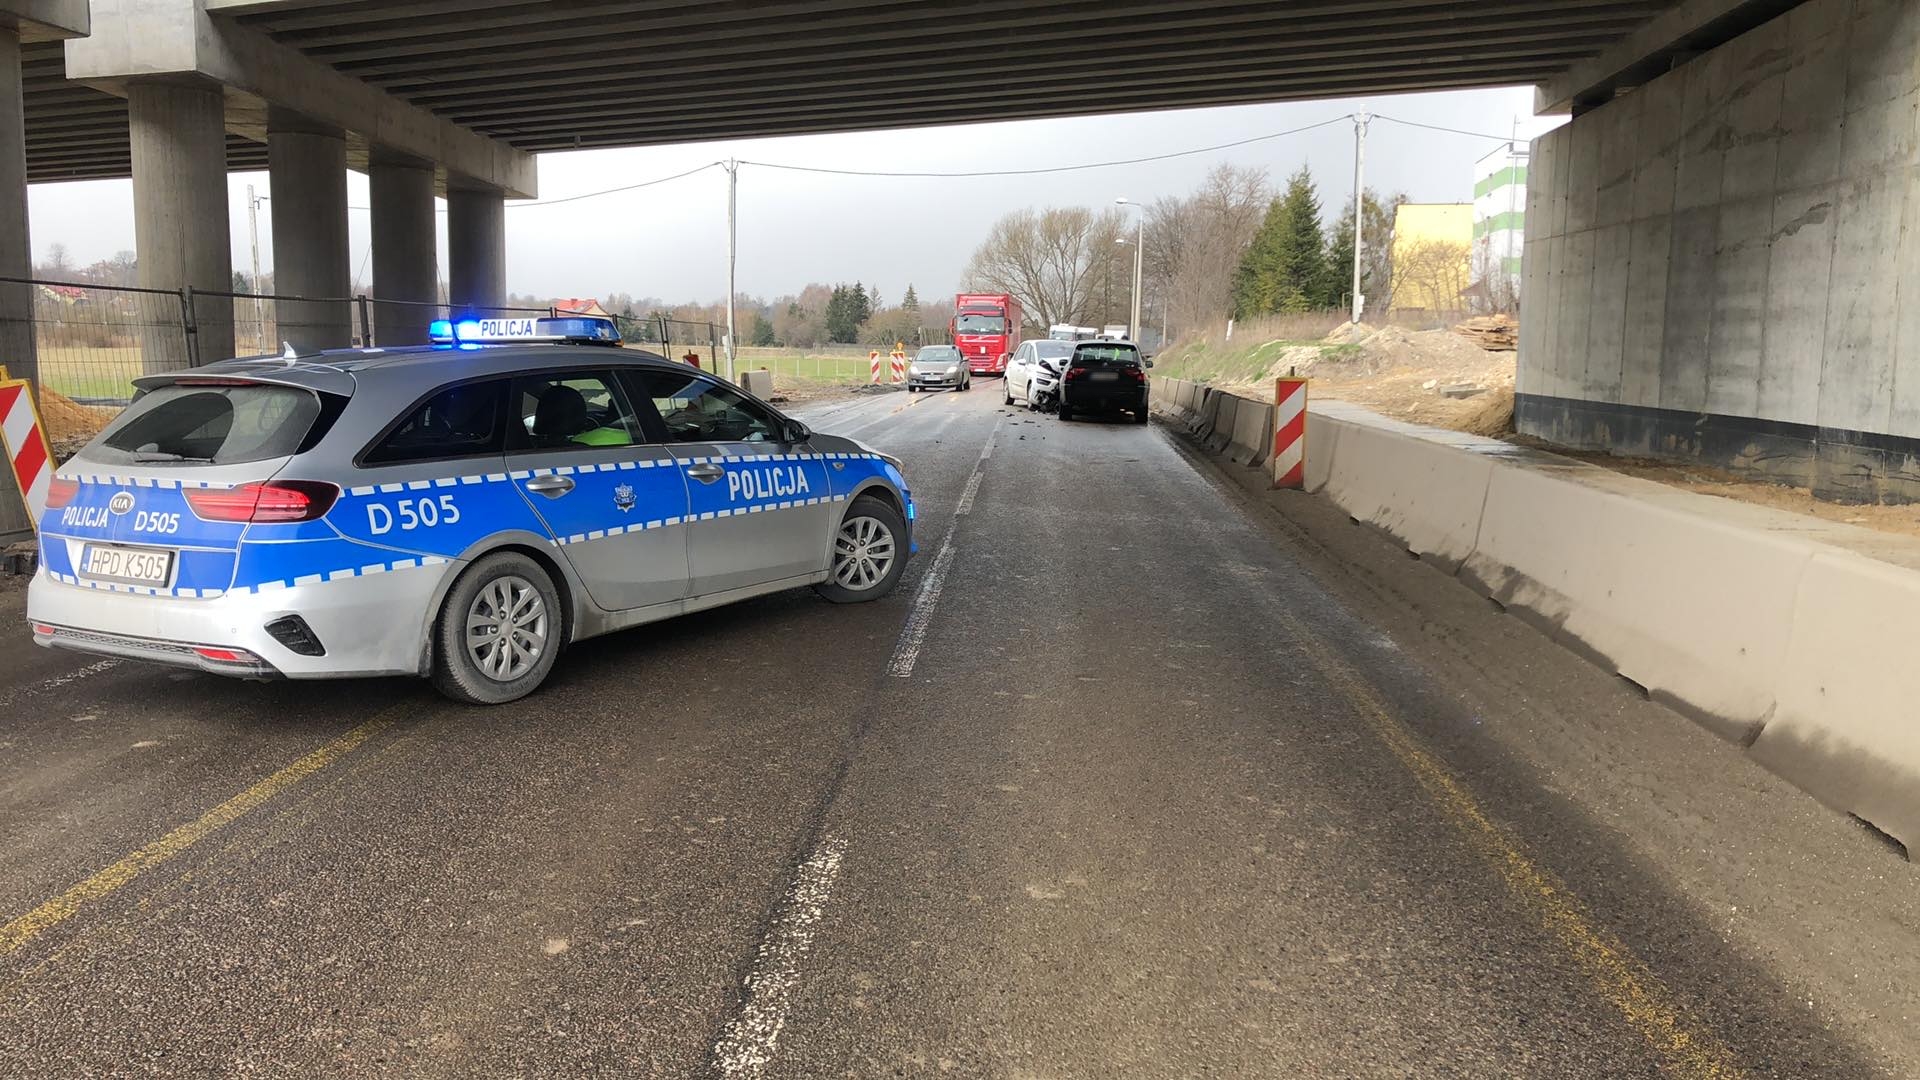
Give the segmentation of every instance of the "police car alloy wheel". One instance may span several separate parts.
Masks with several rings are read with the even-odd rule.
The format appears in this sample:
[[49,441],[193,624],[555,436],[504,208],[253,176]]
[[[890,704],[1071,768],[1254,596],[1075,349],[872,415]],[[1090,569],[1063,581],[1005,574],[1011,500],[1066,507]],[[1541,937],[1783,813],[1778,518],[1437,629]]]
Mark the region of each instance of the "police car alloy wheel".
[[878,499],[862,498],[853,502],[834,537],[828,580],[815,588],[824,598],[837,603],[863,602],[880,598],[892,591],[904,570],[907,553],[904,538],[907,534],[905,523],[891,507]]
[[435,636],[434,683],[447,696],[467,704],[503,704],[524,696],[539,686],[554,665],[564,631],[559,595],[546,571],[529,557],[513,552],[500,552],[480,559],[459,579],[444,601]]

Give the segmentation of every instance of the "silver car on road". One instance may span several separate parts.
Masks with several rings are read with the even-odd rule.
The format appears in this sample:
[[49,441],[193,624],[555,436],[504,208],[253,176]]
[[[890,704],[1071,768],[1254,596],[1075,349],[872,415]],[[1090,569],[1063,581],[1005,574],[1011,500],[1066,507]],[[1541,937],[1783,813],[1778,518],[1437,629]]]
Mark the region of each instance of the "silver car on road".
[[439,345],[241,359],[139,380],[136,401],[56,475],[41,526],[41,563],[28,597],[28,619],[39,644],[250,677],[430,676],[449,697],[478,704],[512,701],[540,685],[566,642],[804,584],[836,603],[878,599],[896,586],[912,548],[913,502],[898,461],[850,439],[821,435],[731,385],[684,365],[621,348],[603,320],[527,319],[435,324]]
[[933,345],[920,348],[910,363],[907,374],[907,386],[910,392],[932,387],[946,387],[964,391],[971,388],[971,372],[964,356],[955,345]]

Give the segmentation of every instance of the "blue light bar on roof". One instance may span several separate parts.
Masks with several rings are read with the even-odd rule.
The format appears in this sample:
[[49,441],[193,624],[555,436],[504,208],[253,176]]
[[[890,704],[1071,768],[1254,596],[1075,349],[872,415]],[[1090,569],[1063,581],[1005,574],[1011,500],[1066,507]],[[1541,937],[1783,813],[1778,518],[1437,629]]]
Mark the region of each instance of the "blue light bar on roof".
[[537,342],[580,343],[617,345],[622,341],[615,325],[610,319],[579,315],[559,317],[513,318],[490,318],[432,321],[429,330],[430,340],[436,344],[503,344]]

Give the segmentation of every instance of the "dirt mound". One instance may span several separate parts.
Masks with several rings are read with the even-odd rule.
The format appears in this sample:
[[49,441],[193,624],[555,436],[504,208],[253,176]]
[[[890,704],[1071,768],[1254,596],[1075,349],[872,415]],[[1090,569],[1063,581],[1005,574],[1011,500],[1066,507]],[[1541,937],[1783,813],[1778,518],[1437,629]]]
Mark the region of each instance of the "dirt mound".
[[1469,407],[1453,418],[1452,427],[1471,434],[1496,438],[1512,434],[1515,430],[1514,419],[1515,392],[1511,386],[1500,386],[1468,400]]
[[118,414],[119,409],[81,405],[56,391],[42,387],[39,394],[39,413],[56,460],[65,461],[95,436]]

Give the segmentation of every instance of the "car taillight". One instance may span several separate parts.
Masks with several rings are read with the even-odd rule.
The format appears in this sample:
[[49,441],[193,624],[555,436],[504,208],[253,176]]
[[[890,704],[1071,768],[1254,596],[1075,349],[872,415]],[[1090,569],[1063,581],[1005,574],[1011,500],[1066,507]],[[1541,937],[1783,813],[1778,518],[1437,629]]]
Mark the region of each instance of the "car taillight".
[[1075,366],[1068,369],[1066,378],[1075,379],[1083,377],[1089,373],[1090,369],[1083,366]]
[[64,508],[75,498],[79,490],[79,485],[77,481],[56,476],[50,482],[46,496],[45,508],[50,510]]
[[1127,377],[1134,381],[1139,382],[1144,381],[1145,378],[1143,369],[1132,367],[1124,369]]
[[339,488],[329,483],[309,481],[251,482],[231,489],[183,489],[186,500],[195,514],[204,520],[241,523],[288,523],[315,520],[325,515],[340,495]]

